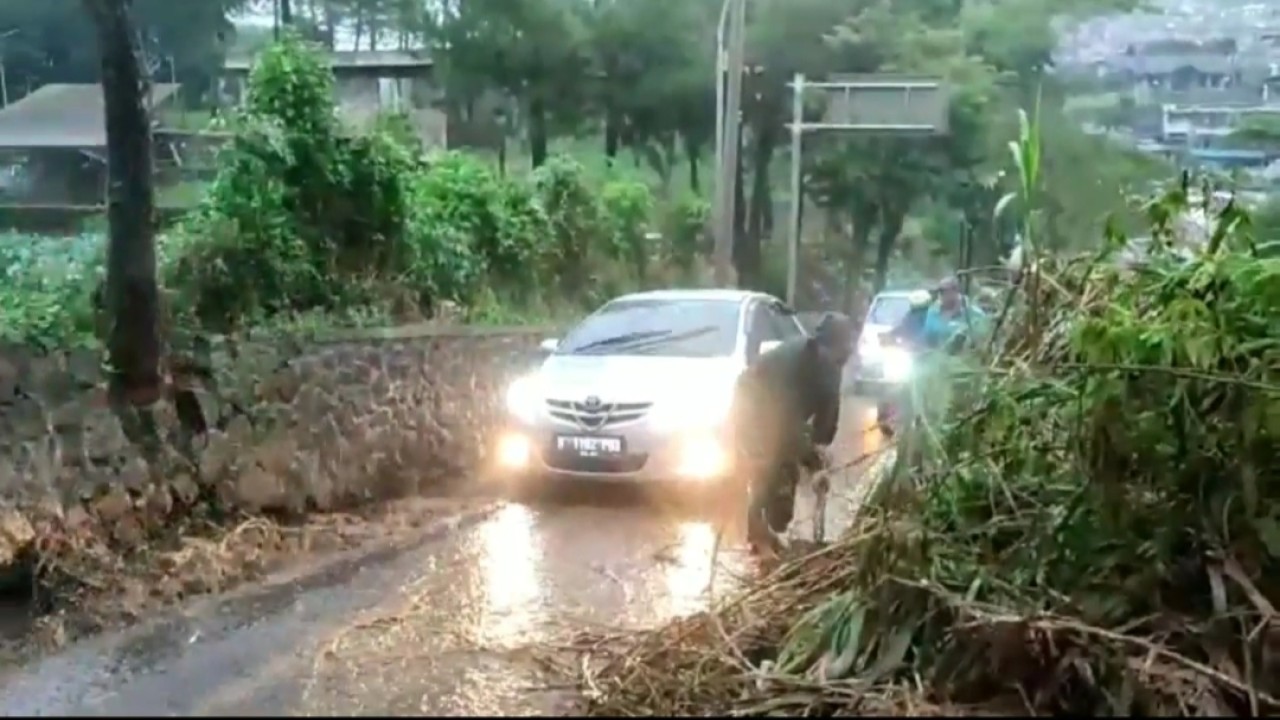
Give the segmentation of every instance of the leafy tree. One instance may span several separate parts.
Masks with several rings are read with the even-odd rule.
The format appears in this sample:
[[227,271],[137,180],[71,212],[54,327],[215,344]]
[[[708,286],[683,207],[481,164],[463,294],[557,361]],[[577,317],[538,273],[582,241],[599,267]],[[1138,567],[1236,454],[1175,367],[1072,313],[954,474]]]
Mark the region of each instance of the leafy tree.
[[613,158],[624,143],[643,154],[665,179],[675,163],[678,144],[683,141],[685,154],[690,164],[690,184],[698,187],[698,158],[713,133],[713,48],[709,41],[720,4],[704,0],[656,0],[640,3],[617,0],[598,0],[594,5],[590,29],[594,69],[598,79],[595,105],[603,120],[606,157]]
[[582,71],[588,66],[587,15],[589,7],[574,0],[530,0],[516,4],[505,0],[468,0],[445,11],[435,42],[437,52],[445,62],[449,89],[462,104],[474,103],[483,87],[495,88],[518,100],[528,133],[533,166],[540,167],[548,159],[548,145],[554,121],[571,124],[579,119],[588,79]]

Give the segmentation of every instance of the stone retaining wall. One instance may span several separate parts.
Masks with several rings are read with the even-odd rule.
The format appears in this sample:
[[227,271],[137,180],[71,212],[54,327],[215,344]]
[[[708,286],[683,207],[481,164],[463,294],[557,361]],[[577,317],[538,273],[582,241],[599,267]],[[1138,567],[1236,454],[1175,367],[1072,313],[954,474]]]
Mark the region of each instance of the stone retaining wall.
[[61,528],[88,524],[128,547],[198,506],[251,512],[328,510],[364,501],[414,493],[431,486],[467,478],[483,458],[508,379],[536,362],[546,329],[447,327],[423,325],[301,341],[230,340],[192,344],[202,349],[174,358],[174,387],[185,392],[156,408],[155,424],[164,443],[143,451],[127,438],[124,426],[107,404],[99,355],[92,351],[39,354],[19,347],[0,348],[0,568],[11,565],[48,524]]

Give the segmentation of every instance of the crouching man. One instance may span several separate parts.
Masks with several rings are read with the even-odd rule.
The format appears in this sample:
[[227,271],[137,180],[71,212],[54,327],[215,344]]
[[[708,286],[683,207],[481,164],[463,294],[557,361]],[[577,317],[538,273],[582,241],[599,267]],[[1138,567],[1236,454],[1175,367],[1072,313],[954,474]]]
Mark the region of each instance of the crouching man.
[[797,485],[803,469],[817,469],[825,463],[826,449],[835,437],[840,410],[842,371],[852,352],[853,332],[849,320],[829,314],[822,319],[813,335],[790,340],[763,354],[739,377],[735,405],[736,439],[749,488],[747,532],[752,551],[775,551],[785,544],[782,538],[794,516]]

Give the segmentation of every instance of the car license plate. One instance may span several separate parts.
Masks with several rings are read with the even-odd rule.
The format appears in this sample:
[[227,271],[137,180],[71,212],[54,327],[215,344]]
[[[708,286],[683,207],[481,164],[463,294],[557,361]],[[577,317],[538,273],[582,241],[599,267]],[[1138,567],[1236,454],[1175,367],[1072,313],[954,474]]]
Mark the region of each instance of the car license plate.
[[585,436],[557,436],[556,441],[557,450],[564,452],[572,452],[581,457],[609,457],[621,455],[623,451],[623,438],[613,437]]

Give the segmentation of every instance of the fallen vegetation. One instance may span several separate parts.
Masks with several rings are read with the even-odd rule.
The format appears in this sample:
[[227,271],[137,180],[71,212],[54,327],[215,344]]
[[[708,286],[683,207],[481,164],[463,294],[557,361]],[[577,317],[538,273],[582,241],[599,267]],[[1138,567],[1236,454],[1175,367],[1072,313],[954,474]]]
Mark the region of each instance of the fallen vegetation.
[[786,563],[714,610],[653,631],[588,643],[579,678],[592,715],[947,714],[1265,715],[1280,712],[1280,332],[1280,261],[1258,257],[1244,217],[1230,207],[1220,212],[1210,240],[1189,262],[1161,250],[1172,218],[1186,209],[1186,185],[1147,207],[1156,241],[1143,266],[1123,269],[1102,254],[1066,261],[1042,262],[1004,320],[987,367],[950,372],[942,398],[904,440],[920,450],[914,464],[900,451],[899,465],[844,538]]

